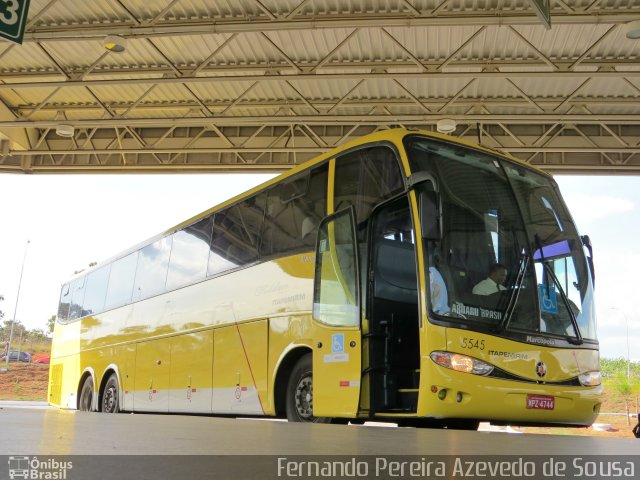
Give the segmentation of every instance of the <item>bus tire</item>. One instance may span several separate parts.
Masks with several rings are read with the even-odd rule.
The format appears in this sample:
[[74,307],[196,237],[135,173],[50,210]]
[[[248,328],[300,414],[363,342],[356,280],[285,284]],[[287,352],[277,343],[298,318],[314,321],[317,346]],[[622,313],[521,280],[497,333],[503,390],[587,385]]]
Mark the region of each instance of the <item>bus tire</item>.
[[116,374],[112,373],[108,379],[103,392],[102,397],[101,407],[101,411],[105,413],[118,413],[120,409],[119,408],[119,394],[118,379]]
[[313,413],[312,357],[311,354],[306,354],[298,360],[291,373],[288,384],[286,394],[286,413],[288,421],[293,422],[322,423],[330,423],[332,419],[324,417],[314,417]]
[[84,381],[81,388],[80,393],[78,404],[78,411],[93,411],[93,406],[94,386],[93,379],[90,374]]

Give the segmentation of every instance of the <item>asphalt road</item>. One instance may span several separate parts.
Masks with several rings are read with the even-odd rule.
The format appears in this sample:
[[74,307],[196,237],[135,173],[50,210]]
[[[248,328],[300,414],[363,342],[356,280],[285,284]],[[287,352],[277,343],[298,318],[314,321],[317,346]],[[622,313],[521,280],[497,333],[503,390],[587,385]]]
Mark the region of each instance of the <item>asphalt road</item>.
[[[155,475],[145,476],[143,468],[131,478],[171,478],[168,459],[188,455],[214,456],[243,455],[234,459],[236,474],[224,478],[309,478],[304,476],[281,475],[274,465],[272,472],[264,472],[265,462],[271,456],[281,457],[337,455],[342,456],[463,456],[474,455],[510,457],[538,455],[543,457],[603,455],[620,456],[633,455],[640,461],[640,441],[635,439],[610,439],[606,438],[421,429],[409,428],[387,428],[372,426],[313,425],[251,419],[239,419],[199,416],[143,414],[122,414],[112,415],[58,410],[33,406],[22,409],[19,405],[0,402],[0,456],[70,456],[80,462],[80,455],[99,455],[99,463],[107,467],[91,473],[90,478],[130,478],[125,475],[110,475],[120,463],[117,456],[154,455]],[[206,457],[188,457],[200,459],[188,462],[190,467],[201,465],[206,470]],[[0,478],[5,478],[6,469],[0,464]],[[67,475],[66,480],[89,478]],[[73,472],[79,474],[82,468],[77,467]],[[223,478],[217,474],[210,478]]]

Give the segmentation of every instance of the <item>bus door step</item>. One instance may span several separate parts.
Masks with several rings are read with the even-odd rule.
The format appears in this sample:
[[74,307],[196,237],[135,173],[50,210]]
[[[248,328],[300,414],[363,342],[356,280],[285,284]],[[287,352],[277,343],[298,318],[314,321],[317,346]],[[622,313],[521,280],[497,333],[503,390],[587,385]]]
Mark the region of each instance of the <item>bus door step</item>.
[[398,405],[402,410],[414,412],[417,411],[418,396],[419,390],[416,388],[404,388],[397,390],[397,395]]

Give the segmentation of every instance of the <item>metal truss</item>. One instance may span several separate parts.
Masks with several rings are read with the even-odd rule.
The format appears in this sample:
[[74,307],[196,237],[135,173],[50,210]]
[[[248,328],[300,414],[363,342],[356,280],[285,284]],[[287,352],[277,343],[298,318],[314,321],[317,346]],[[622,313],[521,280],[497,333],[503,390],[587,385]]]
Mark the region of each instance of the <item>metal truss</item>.
[[[34,149],[26,150],[19,155],[7,155],[0,162],[0,169],[5,171],[46,172],[97,172],[108,171],[137,172],[186,170],[195,172],[224,171],[280,172],[305,161],[351,139],[380,129],[404,127],[434,130],[435,125],[415,122],[397,123],[365,120],[332,126],[298,123],[276,126],[175,126],[141,128],[115,127],[110,132],[102,128],[82,128],[72,140],[52,137],[46,128]],[[610,173],[640,174],[640,133],[634,125],[611,126],[597,122],[582,125],[555,123],[543,126],[494,122],[460,123],[454,135],[480,144],[485,147],[510,154],[553,173],[594,173],[605,170]]]
[[[494,10],[455,9],[452,0],[434,1],[399,0],[386,11],[349,11],[344,1],[334,14],[318,15],[322,0],[302,0],[287,10],[276,10],[272,1],[241,0],[244,13],[213,19],[207,11],[187,18],[176,13],[188,1],[170,0],[149,18],[140,18],[126,0],[110,3],[119,18],[85,25],[72,19],[64,24],[45,19],[59,7],[59,0],[52,0],[31,18],[24,41],[38,62],[13,66],[2,61],[15,55],[17,46],[0,46],[0,171],[22,172],[263,171],[283,171],[362,134],[395,126],[435,130],[438,119],[453,118],[459,126],[453,135],[502,151],[552,172],[640,174],[640,69],[633,48],[618,48],[614,40],[620,36],[626,22],[638,18],[640,8],[619,6],[619,2],[556,2],[552,22],[561,28],[592,25],[597,32],[569,56],[560,55],[520,28],[538,23],[536,17],[502,0]],[[148,59],[109,62],[112,54],[103,50],[83,66],[60,57],[60,44],[72,48],[102,39],[109,34],[135,40]],[[444,54],[424,56],[398,29],[420,31],[433,26],[464,29],[465,35]],[[332,32],[337,41],[303,58],[276,36],[279,32]],[[201,60],[182,58],[162,41],[170,38],[178,42],[190,38],[216,38],[216,46]],[[251,60],[227,57],[240,45],[271,53]],[[366,37],[380,40],[356,62],[344,54],[356,45],[361,49]],[[483,42],[499,34],[519,50],[485,48]],[[73,125],[76,134],[70,139],[56,135],[56,126]],[[559,92],[546,94],[531,85],[532,79],[546,86],[562,86]],[[457,82],[458,88],[434,95],[431,86]],[[120,89],[122,99],[105,92]]]

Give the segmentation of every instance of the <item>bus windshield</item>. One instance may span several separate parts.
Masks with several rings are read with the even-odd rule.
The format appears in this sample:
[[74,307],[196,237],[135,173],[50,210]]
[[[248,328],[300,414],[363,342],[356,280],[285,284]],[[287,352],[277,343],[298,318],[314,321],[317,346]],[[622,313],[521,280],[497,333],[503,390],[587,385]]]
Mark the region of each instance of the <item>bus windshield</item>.
[[[439,202],[436,214],[440,215],[441,235],[425,240],[431,291],[430,306],[432,319],[457,324],[469,329],[501,333],[560,337],[572,343],[580,343],[585,339],[595,339],[595,319],[593,305],[592,285],[580,238],[554,183],[549,178],[489,153],[416,135],[405,138],[405,142],[412,172],[426,172],[435,179]],[[420,188],[434,188],[430,181]],[[434,298],[434,291],[448,298]]]

